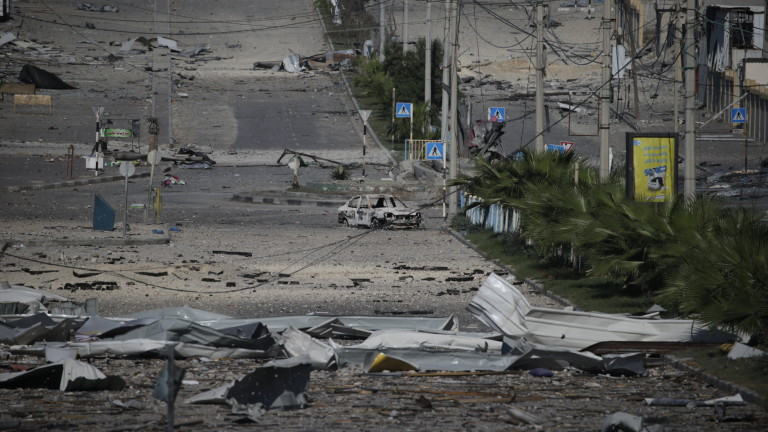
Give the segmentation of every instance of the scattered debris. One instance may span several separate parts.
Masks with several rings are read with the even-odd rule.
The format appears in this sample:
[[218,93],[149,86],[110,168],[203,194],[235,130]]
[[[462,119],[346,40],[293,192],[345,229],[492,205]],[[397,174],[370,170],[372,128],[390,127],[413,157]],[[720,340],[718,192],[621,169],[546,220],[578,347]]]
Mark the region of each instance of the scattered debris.
[[302,62],[298,54],[294,53],[284,58],[282,62],[282,67],[285,71],[294,73],[304,71],[310,68],[306,62]]
[[140,271],[136,273],[144,276],[159,277],[168,276],[168,272],[167,271],[155,272],[144,271]]
[[107,376],[94,366],[74,359],[68,359],[61,362],[42,366],[22,372],[0,374],[0,388],[34,388],[57,389],[61,391],[96,391],[105,390],[118,391],[123,389],[125,382],[122,378],[115,376]]
[[28,268],[22,268],[22,272],[23,271],[31,275],[38,275],[47,273],[51,273],[58,272],[58,270],[32,270]]
[[508,408],[507,412],[512,416],[517,419],[522,421],[528,424],[532,424],[536,425],[544,423],[545,421],[543,418],[533,414],[528,413],[520,409],[512,407],[513,408]]
[[645,425],[642,417],[641,417],[623,412],[616,412],[606,417],[604,422],[602,431],[605,432],[661,432],[664,430],[658,425]]
[[186,148],[180,148],[173,157],[168,158],[164,158],[164,160],[173,161],[175,165],[178,165],[183,168],[197,168],[208,169],[217,163],[213,160],[205,153]]
[[281,164],[282,159],[287,155],[297,156],[301,156],[309,158],[313,160],[317,163],[322,166],[324,162],[328,162],[335,165],[343,165],[343,163],[336,161],[324,158],[310,154],[291,150],[289,149],[285,149],[277,160],[277,164]]
[[7,32],[3,32],[5,33],[0,33],[0,46],[1,46],[16,39],[16,37],[13,33]]
[[[0,325],[0,342],[15,346],[12,351],[41,356],[67,364],[77,364],[74,358],[133,357],[162,358],[170,354],[178,358],[219,359],[272,359],[289,356],[281,360],[274,360],[227,384],[186,399],[188,403],[216,403],[229,405],[233,413],[242,415],[238,421],[254,421],[268,409],[306,408],[310,370],[331,371],[352,366],[376,376],[418,376],[425,374],[498,374],[524,369],[531,376],[552,378],[541,382],[556,381],[573,373],[570,369],[617,376],[635,376],[644,374],[646,357],[642,352],[597,355],[568,347],[540,345],[525,339],[539,336],[543,319],[549,317],[548,309],[524,308],[513,285],[492,273],[475,298],[469,308],[479,319],[491,321],[498,330],[509,328],[509,322],[527,326],[525,335],[513,335],[509,332],[475,333],[458,332],[458,323],[454,316],[437,318],[392,316],[294,316],[259,318],[236,318],[186,307],[151,310],[121,318],[104,318],[94,314],[65,319],[57,323],[45,314],[32,315]],[[725,407],[743,404],[739,396],[702,402],[686,400],[646,399],[648,405],[714,406],[718,410],[717,419],[725,419]],[[117,379],[110,380],[91,372],[97,378],[54,385],[68,389],[92,389],[125,383]],[[630,430],[638,419],[624,413],[606,418],[606,430]],[[545,424],[542,418],[516,408],[507,410],[511,423]],[[559,326],[563,332],[575,325],[566,319],[584,317],[577,324],[585,328],[596,314],[579,315],[569,311]],[[492,321],[487,309],[479,308],[491,300],[500,309]],[[478,400],[508,403],[515,397],[484,396],[481,400],[472,394]],[[431,409],[434,402],[424,397],[414,403],[422,409]],[[335,342],[332,338],[363,339],[357,344]],[[648,319],[621,317],[641,326]],[[4,290],[22,294],[30,289],[13,288]],[[591,337],[597,338],[597,333],[590,330]],[[519,313],[521,322],[512,318]],[[73,332],[76,340],[68,340]]]
[[664,319],[647,319],[593,312],[584,312],[539,308],[531,306],[522,294],[511,283],[495,274],[491,274],[485,281],[477,294],[467,308],[487,325],[513,338],[525,338],[530,341],[548,345],[583,349],[598,342],[613,341],[724,342],[734,341],[735,335],[709,330],[692,320]]
[[164,179],[161,183],[162,186],[166,188],[173,185],[183,185],[185,184],[184,180],[182,180],[177,176],[170,174],[165,174],[165,178]]
[[86,272],[80,273],[76,271],[73,270],[73,276],[80,278],[86,278],[100,275],[102,273],[100,272]]
[[34,84],[36,88],[45,89],[57,89],[61,90],[68,89],[74,89],[76,88],[66,83],[54,74],[29,64],[23,66],[18,78],[23,83],[30,84]]
[[734,359],[738,359],[749,358],[753,357],[764,356],[768,353],[748,346],[744,344],[737,342],[731,348],[728,353],[728,358],[733,360]]
[[107,291],[112,290],[119,289],[117,282],[111,281],[95,281],[93,282],[89,282],[65,283],[63,287],[58,289],[73,291],[82,290],[94,290]]
[[79,10],[95,12],[111,12],[118,13],[120,9],[116,6],[112,5],[104,5],[100,7],[89,3],[84,3],[78,2],[77,7]]
[[247,257],[252,257],[252,253],[251,252],[231,251],[218,250],[214,250],[210,253],[214,254],[235,255]]
[[457,276],[453,277],[447,277],[445,280],[448,282],[464,282],[473,281],[475,277],[471,276]]
[[645,401],[648,406],[675,406],[698,407],[709,407],[717,405],[728,406],[742,406],[746,404],[740,394],[702,401],[687,399],[661,398],[646,398]]
[[54,313],[51,310],[56,308],[56,305],[68,302],[68,299],[42,290],[38,290],[18,285],[12,285],[7,288],[0,290],[0,314],[5,315],[13,315],[45,313]]

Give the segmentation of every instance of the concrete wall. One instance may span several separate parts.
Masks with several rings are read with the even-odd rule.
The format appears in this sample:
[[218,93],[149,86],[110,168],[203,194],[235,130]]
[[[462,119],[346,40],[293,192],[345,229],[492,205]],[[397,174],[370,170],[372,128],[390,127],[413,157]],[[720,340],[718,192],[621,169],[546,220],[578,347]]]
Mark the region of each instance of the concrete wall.
[[748,62],[746,65],[746,72],[745,79],[753,81],[759,85],[768,85],[768,63],[759,63]]

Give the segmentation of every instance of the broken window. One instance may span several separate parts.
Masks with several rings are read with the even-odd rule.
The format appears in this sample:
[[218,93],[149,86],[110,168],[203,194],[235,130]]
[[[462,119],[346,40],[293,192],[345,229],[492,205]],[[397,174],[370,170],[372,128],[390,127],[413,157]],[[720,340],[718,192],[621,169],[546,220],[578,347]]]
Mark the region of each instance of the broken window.
[[749,49],[754,49],[755,47],[753,41],[753,14],[749,13],[745,10],[730,11],[729,17],[731,33],[732,48]]

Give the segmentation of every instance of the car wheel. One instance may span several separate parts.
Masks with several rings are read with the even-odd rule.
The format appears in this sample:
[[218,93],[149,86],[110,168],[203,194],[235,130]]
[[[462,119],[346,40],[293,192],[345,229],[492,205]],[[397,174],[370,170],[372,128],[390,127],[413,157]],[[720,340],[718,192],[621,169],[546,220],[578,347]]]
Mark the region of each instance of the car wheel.
[[347,218],[344,218],[342,221],[342,226],[345,228],[349,228],[350,226],[349,222]]
[[371,228],[373,229],[377,229],[381,228],[381,222],[377,219],[372,219],[371,222]]

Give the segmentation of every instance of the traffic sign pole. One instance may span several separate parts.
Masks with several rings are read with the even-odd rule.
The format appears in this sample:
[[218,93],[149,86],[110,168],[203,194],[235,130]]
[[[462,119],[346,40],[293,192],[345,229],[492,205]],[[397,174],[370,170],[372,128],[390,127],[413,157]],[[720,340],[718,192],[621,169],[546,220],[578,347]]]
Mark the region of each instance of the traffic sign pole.
[[144,219],[144,223],[148,225],[148,212],[149,208],[152,204],[152,190],[153,180],[155,165],[160,162],[161,158],[157,150],[152,150],[148,152],[147,158],[147,162],[151,165],[150,178],[148,192],[148,196],[147,203],[145,206]]
[[365,177],[366,175],[365,171],[366,167],[366,158],[367,140],[366,142],[367,128],[368,124],[367,121],[373,110],[359,110],[359,113],[363,121],[363,137],[362,160],[362,176]]
[[124,211],[123,236],[126,237],[127,235],[127,226],[128,204],[128,178],[135,173],[135,167],[131,162],[127,161],[121,161],[119,170],[121,174],[125,176],[124,191]]

